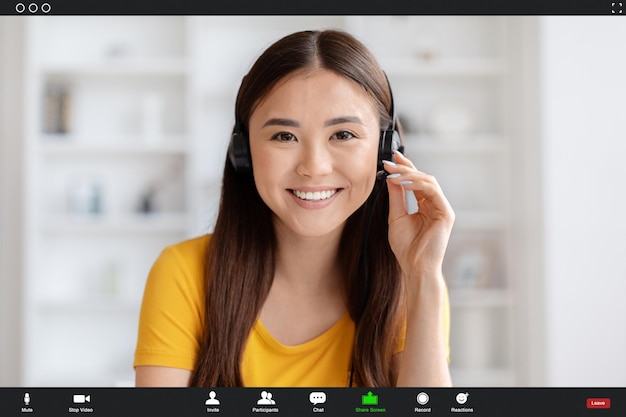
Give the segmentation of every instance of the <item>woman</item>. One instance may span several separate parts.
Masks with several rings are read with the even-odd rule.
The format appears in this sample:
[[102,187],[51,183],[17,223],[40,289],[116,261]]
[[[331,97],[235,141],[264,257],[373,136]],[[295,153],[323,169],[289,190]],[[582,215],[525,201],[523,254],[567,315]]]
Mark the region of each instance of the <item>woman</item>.
[[[382,152],[378,147],[397,130],[390,87],[385,75],[369,51],[350,35],[339,31],[306,31],[292,34],[274,43],[261,55],[242,82],[236,102],[236,122],[225,166],[219,214],[213,234],[183,242],[166,249],[155,263],[146,284],[135,361],[137,386],[450,386],[447,354],[448,310],[442,263],[455,215],[434,178],[417,170],[410,160],[397,151],[392,154],[388,142]],[[418,202],[419,212],[408,214],[405,204],[405,190],[413,192]]]

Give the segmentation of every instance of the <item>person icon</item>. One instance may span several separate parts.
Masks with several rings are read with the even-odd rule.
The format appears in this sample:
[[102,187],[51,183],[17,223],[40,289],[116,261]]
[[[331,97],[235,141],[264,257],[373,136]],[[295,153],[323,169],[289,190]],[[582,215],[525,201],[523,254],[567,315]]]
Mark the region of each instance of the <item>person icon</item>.
[[272,394],[262,390],[261,394],[261,398],[257,401],[257,405],[270,405],[275,404],[275,402],[272,398]]
[[214,391],[210,391],[209,394],[209,398],[205,401],[205,405],[220,405],[220,401],[217,399],[216,398],[216,392]]

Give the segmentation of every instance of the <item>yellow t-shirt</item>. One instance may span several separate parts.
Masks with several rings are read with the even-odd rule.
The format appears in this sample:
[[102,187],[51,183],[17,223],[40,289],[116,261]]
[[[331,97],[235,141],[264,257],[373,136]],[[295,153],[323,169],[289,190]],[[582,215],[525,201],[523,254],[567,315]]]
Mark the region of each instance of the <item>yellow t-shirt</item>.
[[[204,266],[206,250],[210,237],[206,235],[167,247],[156,260],[147,279],[141,310],[134,366],[146,365],[171,367],[193,370],[198,356],[204,318]],[[255,322],[243,353],[241,372],[244,386],[282,387],[349,386],[351,354],[354,340],[355,326],[348,313],[321,335],[300,345],[286,346],[275,340],[259,320]],[[449,346],[449,308],[447,294],[444,309],[444,327],[446,338],[446,346]],[[398,350],[403,350],[403,339]]]

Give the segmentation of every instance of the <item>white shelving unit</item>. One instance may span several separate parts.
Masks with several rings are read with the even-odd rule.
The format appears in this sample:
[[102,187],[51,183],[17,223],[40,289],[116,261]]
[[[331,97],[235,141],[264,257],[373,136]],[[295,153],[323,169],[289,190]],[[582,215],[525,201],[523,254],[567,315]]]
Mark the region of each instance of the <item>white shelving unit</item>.
[[32,17],[27,23],[26,98],[26,170],[25,263],[24,344],[26,348],[22,384],[29,386],[111,386],[133,384],[132,364],[142,290],[150,266],[162,248],[191,234],[188,160],[191,148],[187,114],[188,98],[187,17],[88,17]]
[[[397,108],[404,127],[406,152],[419,169],[436,176],[458,215],[444,267],[450,290],[452,313],[451,368],[456,386],[507,386],[516,384],[515,338],[514,323],[516,292],[510,269],[512,251],[508,244],[511,230],[511,129],[505,104],[510,85],[507,17],[337,16],[49,17],[28,20],[26,89],[25,258],[25,360],[23,385],[79,385],[106,386],[132,383],[132,363],[141,291],[150,266],[164,245],[211,230],[219,198],[221,175],[234,118],[233,109],[239,83],[257,56],[273,41],[293,31],[312,28],[338,28],[348,30],[370,47],[390,78]],[[70,120],[58,133],[47,118],[50,85],[54,94],[69,94]],[[99,188],[96,214],[72,202],[73,183],[78,179],[79,196]],[[153,184],[160,184],[154,212],[140,214],[141,196]],[[88,214],[76,214],[77,206]]]

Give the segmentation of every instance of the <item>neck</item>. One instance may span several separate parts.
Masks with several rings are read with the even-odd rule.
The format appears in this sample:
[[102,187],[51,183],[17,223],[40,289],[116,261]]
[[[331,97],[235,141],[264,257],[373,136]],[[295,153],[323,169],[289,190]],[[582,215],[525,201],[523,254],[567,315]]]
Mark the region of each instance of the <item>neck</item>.
[[327,235],[314,237],[297,235],[275,221],[277,244],[276,259],[275,280],[279,280],[284,284],[288,285],[297,291],[305,292],[310,295],[336,291],[342,287],[341,278],[341,268],[338,255],[340,242],[343,228],[339,228]]

